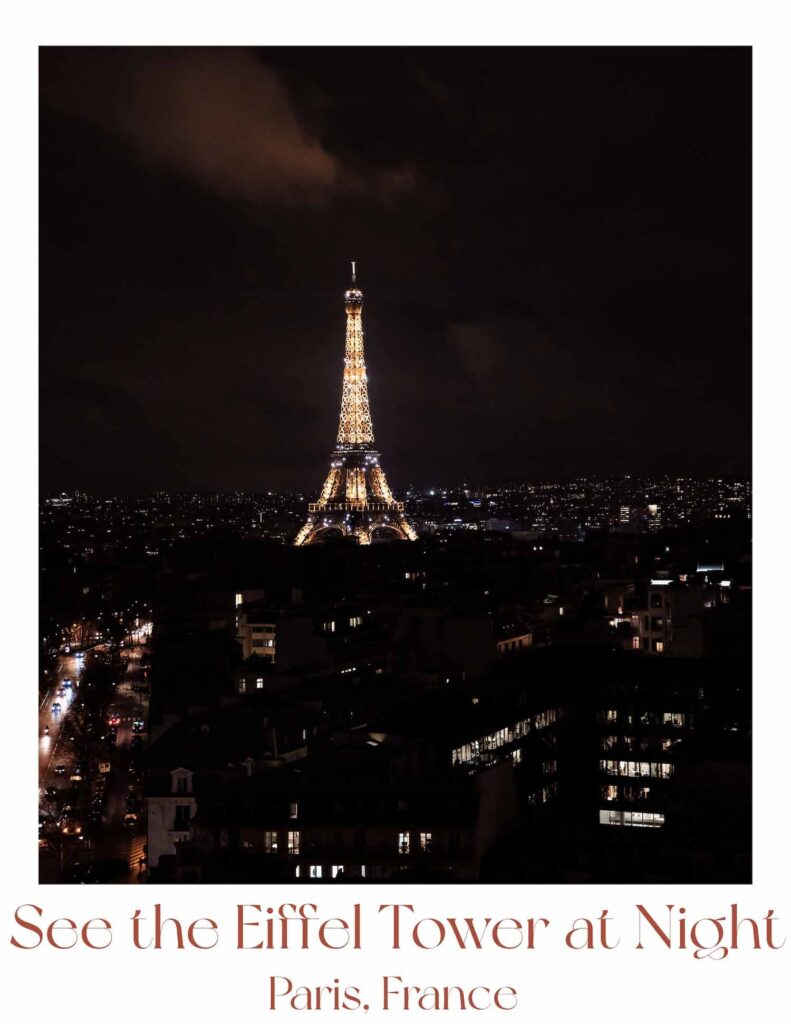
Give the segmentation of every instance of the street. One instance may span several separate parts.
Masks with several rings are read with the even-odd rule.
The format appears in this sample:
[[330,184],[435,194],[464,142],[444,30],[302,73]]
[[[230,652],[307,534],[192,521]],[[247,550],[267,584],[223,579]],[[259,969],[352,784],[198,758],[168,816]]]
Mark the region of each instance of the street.
[[[86,778],[78,777],[75,759],[66,736],[75,703],[79,701],[80,685],[84,665],[93,652],[100,656],[106,651],[105,645],[98,645],[88,654],[62,654],[51,672],[51,683],[40,701],[39,720],[40,882],[61,882],[63,872],[92,861],[126,861],[128,871],[119,870],[105,880],[117,883],[137,883],[145,880],[145,873],[140,871],[146,844],[142,770],[141,766],[148,712],[148,696],[140,688],[146,686],[145,669],[141,662],[151,627],[145,623],[126,640],[121,656],[126,666],[112,698],[109,715],[116,722],[116,744],[107,743],[103,766],[109,764],[109,772],[98,770],[100,765],[86,766]],[[60,819],[77,787],[90,786],[93,794],[100,788],[103,775],[105,782],[102,820],[69,823]],[[130,811],[138,814],[137,822],[125,827],[125,818]]]

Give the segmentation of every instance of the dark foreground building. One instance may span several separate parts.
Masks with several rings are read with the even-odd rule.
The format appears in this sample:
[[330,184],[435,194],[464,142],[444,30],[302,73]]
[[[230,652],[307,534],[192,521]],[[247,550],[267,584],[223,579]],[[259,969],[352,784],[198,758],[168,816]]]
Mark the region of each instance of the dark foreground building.
[[[79,553],[54,536],[43,574],[51,614],[43,624],[45,681],[66,645],[112,648],[124,668],[125,644],[140,622],[150,623],[151,639],[138,649],[107,706],[120,711],[119,739],[79,769],[44,783],[42,824],[48,879],[100,877],[92,860],[125,863],[132,880],[187,882],[251,880],[482,881],[503,882],[748,881],[750,877],[751,736],[749,519],[720,512],[698,524],[666,527],[653,518],[608,529],[571,525],[567,531],[467,529],[463,502],[475,513],[484,497],[453,494],[451,523],[423,533],[415,543],[358,545],[345,540],[298,547],[250,533],[251,503],[182,501],[101,508],[82,500],[47,513],[66,537],[84,537]],[[299,510],[271,496],[272,509],[286,522],[298,520]],[[85,679],[98,678],[100,652],[91,649]],[[188,534],[191,521],[207,535]]]

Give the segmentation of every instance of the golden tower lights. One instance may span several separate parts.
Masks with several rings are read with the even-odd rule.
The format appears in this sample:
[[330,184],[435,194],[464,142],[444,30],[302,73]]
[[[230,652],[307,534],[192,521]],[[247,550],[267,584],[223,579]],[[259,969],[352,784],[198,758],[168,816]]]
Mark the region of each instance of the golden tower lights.
[[356,285],[356,264],[352,262],[352,286],[345,292],[346,338],[340,419],[336,446],[331,458],[330,469],[317,501],[310,504],[308,518],[294,540],[296,547],[312,543],[333,530],[354,538],[361,544],[369,544],[376,530],[382,530],[395,539],[416,540],[416,534],[404,515],[404,503],[395,501],[379,461],[379,452],[375,450],[367,384],[362,322],[363,294]]

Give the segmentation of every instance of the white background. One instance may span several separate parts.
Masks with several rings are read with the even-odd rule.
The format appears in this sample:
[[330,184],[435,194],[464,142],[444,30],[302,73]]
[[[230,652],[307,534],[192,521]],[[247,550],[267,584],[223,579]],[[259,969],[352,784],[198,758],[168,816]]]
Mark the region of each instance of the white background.
[[[659,914],[666,903],[686,906],[688,918],[724,915],[735,901],[743,913],[761,916],[775,908],[778,937],[790,934],[788,815],[789,565],[788,421],[789,271],[789,38],[780,3],[576,3],[530,4],[370,3],[217,4],[139,1],[133,4],[37,2],[5,15],[2,49],[2,204],[3,364],[1,413],[3,417],[2,586],[2,888],[0,939],[5,979],[0,994],[3,1009],[32,1020],[55,1014],[59,1023],[179,1018],[200,1024],[231,1016],[249,1021],[299,1017],[285,1010],[270,1014],[266,1005],[268,977],[278,973],[312,986],[339,981],[362,988],[372,1007],[367,1019],[415,1020],[425,1014],[376,1011],[383,974],[400,974],[408,984],[514,985],[520,992],[517,1010],[476,1015],[505,1020],[548,1019],[742,1022],[762,1005],[780,1010],[790,942],[781,952],[741,950],[718,962],[660,946],[636,951],[636,902]],[[755,68],[755,688],[754,885],[725,887],[587,886],[350,887],[39,887],[37,883],[37,684],[33,653],[37,646],[37,46],[51,44],[336,44],[753,45]],[[535,951],[389,950],[386,924],[375,911],[381,902],[413,902],[420,916],[548,917],[553,924]],[[348,916],[355,900],[364,902],[363,951],[235,951],[235,904],[315,901],[324,916]],[[114,942],[106,951],[19,951],[10,945],[15,907],[37,902],[49,918],[105,916],[114,923]],[[127,920],[135,908],[149,909],[157,901],[183,920],[212,916],[221,927],[220,943],[210,951],[133,950]],[[562,937],[576,917],[598,915],[606,906],[622,941],[616,950],[571,952]],[[331,1012],[300,1013],[307,1020],[350,1016]]]

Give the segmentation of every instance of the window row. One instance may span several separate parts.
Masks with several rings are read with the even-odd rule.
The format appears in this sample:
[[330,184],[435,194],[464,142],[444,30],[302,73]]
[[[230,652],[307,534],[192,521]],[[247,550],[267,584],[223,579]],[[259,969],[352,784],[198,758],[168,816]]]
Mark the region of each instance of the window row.
[[[296,865],[294,871],[294,877],[299,878],[322,879],[325,875],[325,865]],[[345,869],[344,865],[331,865],[326,868],[326,877],[336,878],[343,877],[345,873]],[[366,878],[366,866],[362,865],[356,869],[360,878]]]
[[[402,831],[398,833],[395,847],[398,854],[407,856],[414,850],[421,853],[431,853],[433,848],[433,836],[431,831],[423,831],[415,833],[414,837],[409,831]],[[264,831],[264,852],[270,854],[276,854],[283,851],[282,833],[274,831]],[[299,855],[301,851],[301,833],[297,831],[287,831],[285,849],[289,855]],[[413,843],[413,837],[418,841]]]
[[658,828],[663,826],[665,822],[665,815],[658,812],[623,811],[607,809],[599,811],[599,824],[606,825],[651,828]]
[[557,722],[560,716],[560,709],[550,708],[530,718],[525,719],[510,726],[499,729],[478,739],[462,745],[452,751],[452,764],[465,764],[477,759],[481,754],[498,749],[514,741],[524,737],[534,730],[541,730]]
[[[264,852],[273,854],[278,853],[282,848],[280,838],[279,840],[280,833],[276,831],[266,831],[264,834]],[[299,831],[288,831],[286,834],[286,849],[289,855],[299,855],[301,846],[301,835]]]
[[660,762],[609,760],[601,759],[599,763],[599,770],[604,773],[610,775],[630,777],[643,777],[668,778],[673,774],[674,766],[668,763]]
[[601,787],[601,797],[608,802],[634,802],[650,798],[651,789],[647,786],[633,786],[629,785],[621,786],[611,784]]
[[611,750],[619,746],[630,751],[667,751],[682,741],[680,737],[669,738],[665,737],[640,737],[625,735],[621,736],[615,735],[601,736],[600,744],[601,750]]
[[662,712],[654,711],[630,712],[625,710],[609,709],[596,712],[596,722],[603,724],[619,722],[623,724],[633,725],[637,723],[644,725],[664,725],[674,727],[685,727],[688,723],[688,716],[681,712]]
[[[397,848],[399,855],[409,855],[412,850],[411,835],[409,831],[403,831],[398,833]],[[432,832],[420,832],[418,835],[418,844],[417,849],[422,853],[430,853],[433,845]]]

